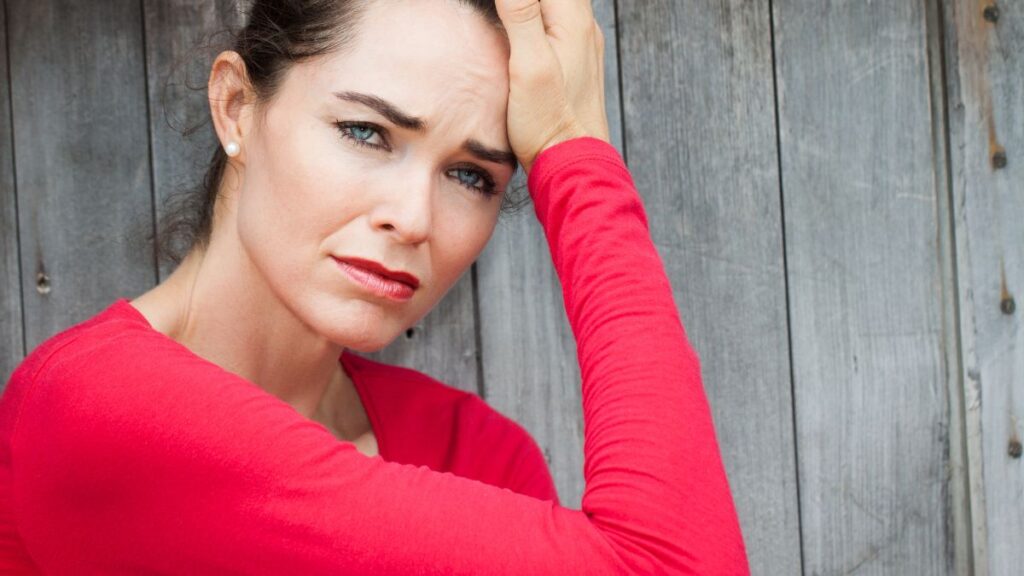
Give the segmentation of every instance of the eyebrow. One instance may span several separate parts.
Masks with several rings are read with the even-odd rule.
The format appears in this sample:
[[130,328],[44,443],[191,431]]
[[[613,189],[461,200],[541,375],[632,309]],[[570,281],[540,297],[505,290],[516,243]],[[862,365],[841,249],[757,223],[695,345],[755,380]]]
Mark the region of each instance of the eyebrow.
[[[399,127],[416,132],[423,132],[427,130],[427,122],[421,118],[406,114],[393,104],[376,95],[350,91],[334,92],[334,96],[341,100],[361,104],[374,110]],[[507,150],[488,147],[475,139],[468,139],[463,144],[461,149],[482,160],[508,165],[514,170],[518,164],[517,158],[513,152]]]

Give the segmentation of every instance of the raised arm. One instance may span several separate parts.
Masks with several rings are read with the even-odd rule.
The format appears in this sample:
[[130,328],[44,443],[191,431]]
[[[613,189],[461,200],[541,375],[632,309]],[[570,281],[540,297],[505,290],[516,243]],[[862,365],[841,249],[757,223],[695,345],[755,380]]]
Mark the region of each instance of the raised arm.
[[577,352],[583,383],[585,481],[582,510],[620,549],[635,552],[622,557],[634,570],[694,574],[748,574],[745,550],[701,378],[699,359],[686,338],[662,263],[651,240],[642,201],[619,153],[605,141],[586,137],[563,142],[545,150],[536,161],[529,180],[537,215],[544,229],[561,284],[567,315],[577,341]]

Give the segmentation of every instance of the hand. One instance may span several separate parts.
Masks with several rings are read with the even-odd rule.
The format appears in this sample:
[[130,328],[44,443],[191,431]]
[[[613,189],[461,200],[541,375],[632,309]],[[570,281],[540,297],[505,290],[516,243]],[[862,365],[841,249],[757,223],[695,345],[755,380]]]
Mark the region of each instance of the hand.
[[521,165],[529,173],[535,159],[542,151],[563,141],[582,136],[590,136],[610,142],[604,92],[604,37],[593,16],[591,0],[496,0],[496,7],[509,37],[511,53],[509,65],[510,89],[507,126],[510,143]]

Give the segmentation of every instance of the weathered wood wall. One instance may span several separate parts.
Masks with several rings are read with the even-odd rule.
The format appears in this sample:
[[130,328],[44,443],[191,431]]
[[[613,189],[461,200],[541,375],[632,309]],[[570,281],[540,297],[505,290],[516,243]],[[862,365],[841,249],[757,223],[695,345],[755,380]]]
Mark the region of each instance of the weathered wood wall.
[[1024,322],[1020,305],[1024,284],[1024,2],[983,0],[944,5],[950,140],[948,164],[957,275],[955,284],[962,352],[960,369],[967,440],[964,459],[969,473],[970,510],[975,559],[979,574],[1019,574],[1024,572],[1024,464],[1020,447],[1024,434]]
[[[1024,563],[1024,336],[1017,302],[1024,276],[1024,4],[1015,0],[886,0],[859,3],[812,0],[593,0],[606,37],[606,99],[616,147],[623,152],[647,206],[654,240],[672,279],[681,317],[699,355],[754,574],[1018,574]],[[0,369],[4,381],[20,359],[48,336],[96,313],[118,297],[135,297],[170,274],[148,239],[170,194],[195,183],[214,142],[209,126],[181,135],[209,115],[204,90],[209,61],[241,18],[235,0],[196,3],[183,0],[7,0],[0,15]],[[476,394],[526,426],[543,447],[565,505],[578,506],[583,487],[581,403],[575,345],[543,235],[529,206],[502,221],[484,253],[435,310],[376,358],[413,367]]]

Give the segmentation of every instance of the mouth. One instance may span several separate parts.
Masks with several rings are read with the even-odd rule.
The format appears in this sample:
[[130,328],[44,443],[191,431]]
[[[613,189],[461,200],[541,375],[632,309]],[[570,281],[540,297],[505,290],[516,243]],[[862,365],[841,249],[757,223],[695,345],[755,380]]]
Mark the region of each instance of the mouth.
[[351,257],[332,257],[336,263],[349,279],[365,290],[377,296],[398,301],[405,301],[411,298],[420,283],[417,277],[407,272],[391,270],[374,261]]

